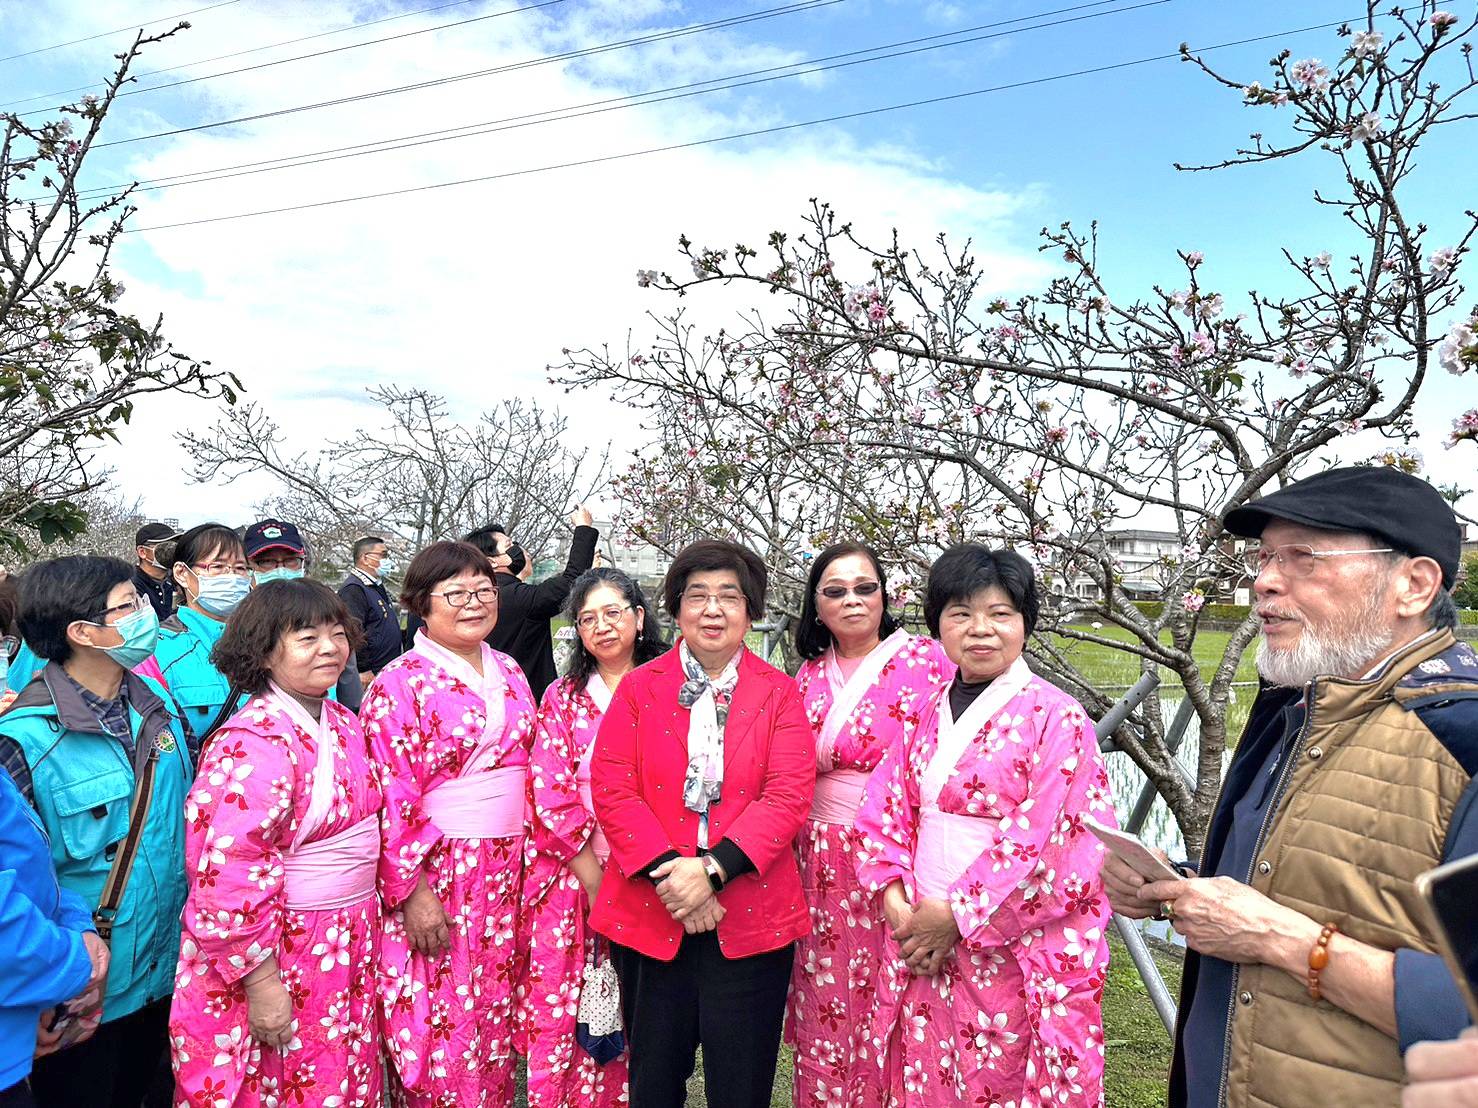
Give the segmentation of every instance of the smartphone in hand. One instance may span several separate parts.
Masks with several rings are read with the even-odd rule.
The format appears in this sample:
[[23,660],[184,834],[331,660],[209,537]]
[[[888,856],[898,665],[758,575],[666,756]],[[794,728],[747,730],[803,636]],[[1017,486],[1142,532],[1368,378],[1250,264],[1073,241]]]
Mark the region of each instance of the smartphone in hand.
[[1436,936],[1439,948],[1464,997],[1471,1019],[1478,1024],[1478,854],[1440,866],[1417,877],[1417,889],[1428,905],[1436,924]]

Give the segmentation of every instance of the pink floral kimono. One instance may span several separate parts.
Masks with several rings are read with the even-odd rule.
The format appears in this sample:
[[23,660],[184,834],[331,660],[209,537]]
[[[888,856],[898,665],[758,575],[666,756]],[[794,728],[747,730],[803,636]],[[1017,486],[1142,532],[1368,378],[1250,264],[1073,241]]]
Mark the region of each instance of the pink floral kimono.
[[954,721],[945,689],[924,710],[918,728],[888,753],[869,783],[856,825],[864,840],[859,875],[865,887],[878,891],[901,879],[911,899],[940,898],[949,902],[963,936],[937,976],[908,978],[896,1004],[885,1064],[890,1105],[1092,1108],[1102,1103],[1103,1044],[1100,1001],[1107,968],[1106,926],[1111,913],[1100,881],[1102,847],[1081,822],[1085,814],[1112,826],[1113,808],[1091,721],[1076,700],[1032,674],[1020,658]]
[[[374,996],[381,914],[375,879],[380,853],[380,792],[356,718],[336,702],[323,702],[320,721],[275,686],[233,715],[206,748],[186,808],[189,893],[183,915],[183,939],[169,1027],[178,1105],[217,1108],[230,1106],[331,1105],[340,1108],[378,1108],[382,1101],[381,1046]],[[241,980],[274,953],[294,1008],[293,1038],[285,1049],[263,1048],[248,1030],[248,1003]]]
[[[414,648],[379,671],[359,713],[385,794],[380,882],[385,905],[381,999],[386,1045],[398,1082],[397,1094],[403,1104],[441,1108],[500,1108],[513,1102],[513,996],[523,966],[517,926],[527,836],[526,777],[536,708],[527,681],[513,660],[483,645],[482,673],[420,632]],[[434,959],[415,952],[408,941],[400,908],[424,877],[451,918],[450,949]]]
[[812,922],[812,932],[798,942],[789,1001],[787,1039],[795,1047],[793,1101],[797,1108],[870,1108],[882,1104],[882,1051],[887,1029],[877,1023],[879,989],[900,989],[907,972],[887,934],[879,898],[860,884],[856,872],[861,842],[853,826],[868,776],[886,752],[918,724],[920,712],[955,670],[936,642],[898,630],[866,656],[848,679],[831,651],[802,665],[795,678],[816,737],[818,775],[811,815],[798,837],[800,872]]
[[529,1108],[604,1108],[627,1101],[627,1065],[624,1055],[601,1066],[575,1043],[575,1027],[584,967],[598,937],[586,926],[590,908],[583,888],[567,864],[588,844],[604,865],[610,852],[593,814],[590,780],[590,760],[599,723],[611,700],[611,693],[598,673],[578,688],[565,678],[547,688],[540,709],[532,758],[533,855],[525,880],[525,921],[531,949],[520,1015],[526,1038]]

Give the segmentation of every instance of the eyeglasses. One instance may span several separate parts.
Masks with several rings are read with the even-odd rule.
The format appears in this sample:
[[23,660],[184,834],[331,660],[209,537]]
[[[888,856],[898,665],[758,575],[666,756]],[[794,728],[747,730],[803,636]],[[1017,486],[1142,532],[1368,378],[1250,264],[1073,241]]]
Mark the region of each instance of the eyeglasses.
[[850,593],[864,599],[877,594],[882,587],[879,581],[863,581],[850,586],[838,585],[830,585],[817,589],[818,595],[830,600],[841,600]]
[[681,594],[681,605],[685,610],[696,613],[706,611],[711,603],[716,603],[721,610],[730,613],[738,611],[747,604],[743,593],[736,590],[729,590],[713,593],[700,590],[688,590]]
[[96,623],[107,624],[111,616],[118,615],[125,615],[132,614],[143,609],[148,602],[144,596],[135,593],[132,599],[121,604],[103,609],[98,613],[101,618]]
[[621,622],[626,612],[634,610],[631,604],[619,607],[613,606],[592,612],[586,612],[579,615],[576,620],[577,627],[583,631],[592,630],[603,622],[610,626],[616,626]]
[[231,574],[238,576],[247,576],[251,571],[246,561],[232,563],[219,562],[201,563],[190,563],[191,568],[201,576],[213,577]]
[[260,571],[269,571],[275,569],[284,568],[294,570],[302,569],[307,561],[303,555],[288,554],[290,555],[257,557],[251,560],[253,567]]
[[1313,572],[1318,559],[1367,554],[1394,553],[1393,548],[1373,548],[1330,550],[1316,550],[1306,544],[1291,543],[1271,547],[1263,546],[1248,549],[1244,556],[1247,571],[1254,576],[1260,575],[1271,563],[1276,562],[1281,571],[1291,577],[1307,577]]
[[499,593],[497,587],[484,587],[476,590],[469,590],[457,588],[447,590],[441,593],[433,593],[429,595],[442,597],[450,607],[458,609],[465,607],[474,599],[481,605],[490,607],[497,603]]

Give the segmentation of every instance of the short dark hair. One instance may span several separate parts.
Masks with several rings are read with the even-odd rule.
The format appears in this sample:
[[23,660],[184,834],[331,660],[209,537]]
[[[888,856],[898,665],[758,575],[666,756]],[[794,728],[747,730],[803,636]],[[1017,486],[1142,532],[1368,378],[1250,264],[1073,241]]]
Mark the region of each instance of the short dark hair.
[[101,618],[110,590],[132,579],[133,568],[118,558],[92,555],[79,555],[54,558],[33,565],[21,575],[18,588],[20,632],[25,641],[38,656],[48,661],[64,662],[72,655],[72,647],[66,636],[67,627],[76,620],[94,622]]
[[501,525],[490,525],[475,530],[464,536],[463,541],[476,547],[486,556],[490,557],[498,554],[496,536],[500,534],[507,536]]
[[217,522],[201,524],[186,531],[175,541],[167,559],[169,568],[181,563],[191,566],[200,562],[202,558],[220,552],[231,554],[238,553],[245,557],[243,541],[235,529]]
[[234,688],[254,695],[265,691],[269,681],[268,660],[285,635],[326,624],[338,624],[344,627],[352,651],[364,643],[361,626],[336,593],[323,583],[307,578],[272,581],[253,588],[232,614],[208,659]]
[[355,541],[352,546],[352,562],[356,564],[367,550],[376,545],[385,545],[385,539],[378,536],[363,536]]
[[[633,662],[639,666],[663,654],[668,647],[661,635],[658,621],[638,583],[623,571],[610,567],[597,567],[586,571],[574,582],[564,610],[572,625],[590,593],[600,586],[607,585],[617,590],[634,610],[645,612],[643,623],[634,643]],[[576,627],[574,643],[565,677],[573,686],[582,687],[596,669],[596,660],[585,647]]]
[[1015,609],[1022,614],[1026,635],[1032,635],[1039,613],[1039,598],[1033,569],[1026,559],[1013,551],[1005,549],[992,550],[979,543],[964,543],[951,547],[941,554],[930,569],[925,595],[925,619],[931,635],[938,637],[940,619],[944,608],[951,603],[968,600],[981,591],[998,586],[1006,593]]
[[764,611],[768,580],[768,574],[763,560],[751,550],[737,543],[721,540],[699,540],[685,546],[671,562],[662,585],[663,602],[667,611],[675,617],[680,607],[682,593],[690,576],[699,572],[728,570],[734,572],[747,602],[749,619],[753,620],[761,617]]
[[13,636],[19,634],[18,625],[19,603],[17,582],[15,576],[8,576],[0,581],[0,635]]
[[416,554],[407,569],[399,599],[406,608],[424,619],[429,611],[431,590],[437,585],[464,572],[485,576],[491,583],[496,584],[493,570],[486,556],[472,544],[459,541],[438,541],[429,545]]
[[885,570],[877,553],[868,545],[856,542],[844,542],[830,545],[814,559],[808,576],[795,638],[796,652],[804,659],[818,659],[834,641],[830,631],[819,619],[815,595],[826,568],[839,557],[861,555],[869,559],[882,587],[883,607],[879,634],[884,640],[898,629],[899,623],[888,607],[887,579]]

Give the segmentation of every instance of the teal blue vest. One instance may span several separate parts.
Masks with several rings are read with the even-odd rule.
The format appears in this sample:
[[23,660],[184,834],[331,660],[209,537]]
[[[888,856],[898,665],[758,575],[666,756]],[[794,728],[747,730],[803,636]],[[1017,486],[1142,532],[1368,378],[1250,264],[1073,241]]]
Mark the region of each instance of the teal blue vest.
[[198,738],[203,740],[207,729],[220,710],[229,692],[229,682],[209,661],[209,654],[221,637],[225,624],[182,606],[162,626],[155,657],[170,691]]
[[[170,696],[150,679],[131,675],[131,726],[140,750],[147,745],[159,748],[152,803],[139,850],[116,920],[111,943],[111,962],[103,1015],[106,1022],[172,995],[180,943],[180,919],[186,897],[184,803],[195,773]],[[0,733],[20,744],[30,770],[33,804],[50,839],[53,861],[61,884],[77,893],[90,908],[96,908],[118,844],[126,836],[135,780],[134,768],[118,740],[103,733],[62,727],[46,681],[39,681],[0,718]]]

